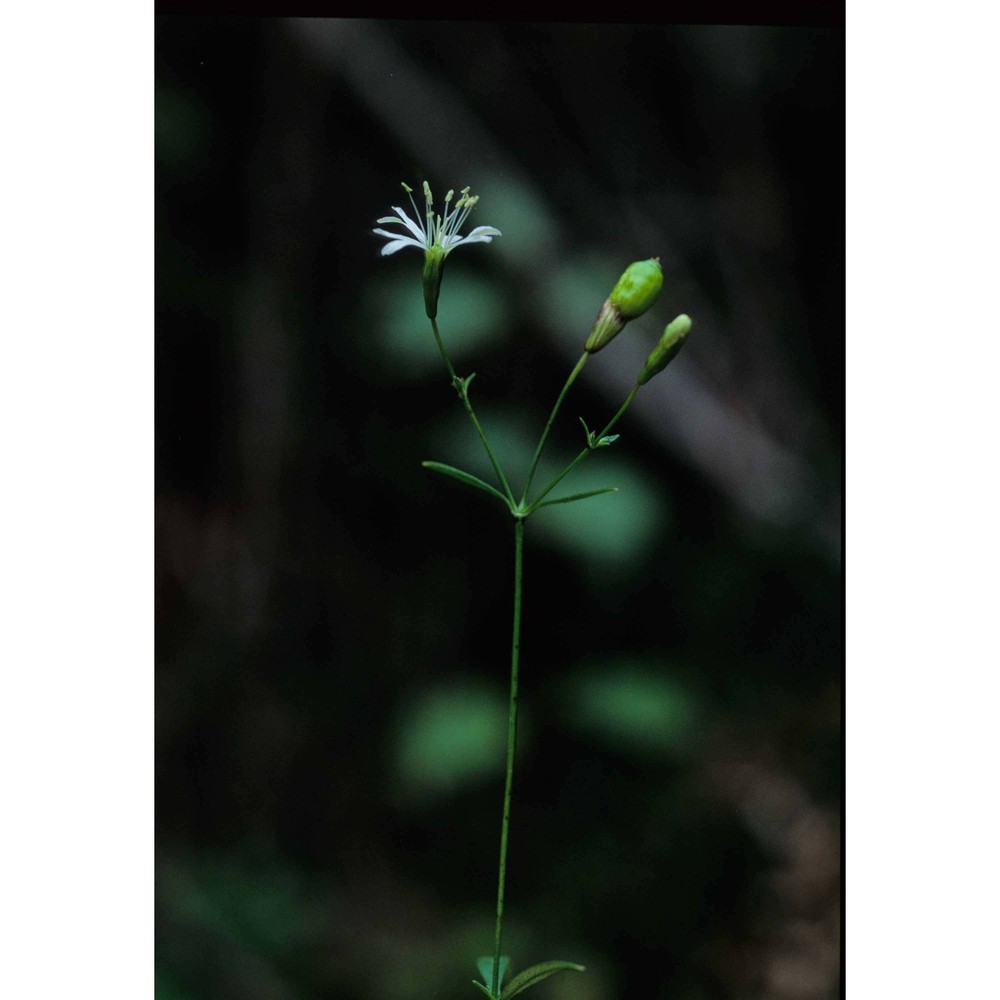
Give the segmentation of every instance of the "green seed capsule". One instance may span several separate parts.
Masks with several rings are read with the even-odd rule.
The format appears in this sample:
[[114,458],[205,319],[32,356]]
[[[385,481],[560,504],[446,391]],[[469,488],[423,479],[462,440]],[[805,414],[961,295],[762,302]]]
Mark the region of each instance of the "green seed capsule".
[[637,385],[643,385],[665,368],[680,351],[692,327],[692,320],[685,314],[681,314],[672,321],[666,328],[658,344],[650,354],[644,367],[637,380]]
[[617,335],[628,321],[641,315],[653,305],[662,287],[663,277],[658,257],[631,264],[621,276],[609,296],[603,304],[586,343],[586,350],[591,353],[598,351]]

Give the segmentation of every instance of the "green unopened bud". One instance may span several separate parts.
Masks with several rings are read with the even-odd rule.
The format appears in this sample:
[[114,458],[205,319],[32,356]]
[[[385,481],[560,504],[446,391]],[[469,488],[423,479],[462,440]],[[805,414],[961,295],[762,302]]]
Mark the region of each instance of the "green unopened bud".
[[663,284],[663,275],[658,257],[631,264],[619,279],[608,300],[617,307],[626,320],[634,319],[646,312],[656,301]]
[[425,251],[425,261],[423,271],[423,286],[426,315],[433,320],[437,314],[437,305],[446,254],[443,248],[435,246]]
[[681,314],[672,321],[666,328],[658,344],[650,354],[644,367],[637,380],[637,385],[643,385],[665,368],[680,351],[692,327],[692,320],[685,314]]
[[653,258],[631,264],[621,276],[602,306],[586,343],[586,350],[591,353],[598,351],[617,335],[628,321],[641,315],[653,305],[662,287],[663,277],[659,259]]

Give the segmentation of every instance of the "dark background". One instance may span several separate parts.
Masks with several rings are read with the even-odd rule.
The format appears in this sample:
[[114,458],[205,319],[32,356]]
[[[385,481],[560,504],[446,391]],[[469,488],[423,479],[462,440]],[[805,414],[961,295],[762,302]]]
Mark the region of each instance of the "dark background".
[[537,1000],[822,1000],[839,991],[842,628],[840,549],[843,424],[844,41],[841,30],[812,28],[622,26],[169,17],[156,22],[156,200],[157,998],[471,999],[475,958],[492,950],[511,603],[511,519],[484,497],[420,468],[427,457],[488,472],[440,363],[423,312],[417,251],[382,259],[372,227],[402,196],[398,183],[472,189],[482,197],[471,221],[504,231],[493,244],[459,248],[448,260],[439,319],[460,372],[477,371],[472,400],[503,454],[520,469],[609,289],[629,261],[660,255],[666,279],[658,304],[587,365],[562,414],[546,467],[580,448],[579,415],[599,426],[616,410],[664,324],[683,310],[696,325],[680,358],[645,388],[620,425],[621,441],[585,461],[567,491],[618,484],[621,493],[541,512],[526,525],[521,735],[511,837],[505,946],[516,969],[552,957],[588,965],[537,986]]

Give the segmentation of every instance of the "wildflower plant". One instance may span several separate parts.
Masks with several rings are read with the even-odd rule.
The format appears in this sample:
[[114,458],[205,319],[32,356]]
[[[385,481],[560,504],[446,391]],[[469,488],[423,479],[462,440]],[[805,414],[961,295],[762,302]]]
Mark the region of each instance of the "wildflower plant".
[[482,980],[473,980],[473,985],[491,1000],[508,1000],[559,971],[585,971],[583,966],[569,961],[547,961],[527,968],[502,985],[510,959],[501,953],[508,841],[516,745],[525,521],[543,507],[577,502],[618,490],[613,486],[550,498],[550,494],[591,452],[614,445],[620,435],[611,433],[642,387],[665,368],[680,351],[692,327],[691,318],[681,313],[666,327],[622,405],[601,431],[592,431],[581,417],[586,444],[573,460],[544,486],[532,493],[532,485],[544,447],[567,394],[590,356],[606,347],[630,321],[643,315],[655,304],[664,282],[659,258],[644,259],[628,266],[600,307],[582,353],[558,395],[534,451],[521,495],[516,497],[469,399],[469,388],[475,375],[458,376],[450,359],[437,322],[437,307],[446,256],[462,244],[487,243],[502,233],[492,226],[478,226],[462,237],[460,230],[479,201],[466,186],[456,200],[451,190],[445,195],[443,212],[435,213],[432,191],[425,180],[423,187],[425,206],[421,214],[409,185],[402,184],[413,209],[412,219],[402,208],[393,206],[394,215],[378,219],[378,224],[403,227],[395,232],[376,227],[372,232],[388,240],[380,252],[385,257],[409,246],[424,251],[423,284],[425,310],[452,385],[472,423],[493,468],[497,483],[491,484],[460,468],[433,461],[422,462],[424,467],[453,478],[484,493],[505,506],[514,520],[514,545],[513,616],[505,782],[502,813],[493,955],[480,958],[477,963]]

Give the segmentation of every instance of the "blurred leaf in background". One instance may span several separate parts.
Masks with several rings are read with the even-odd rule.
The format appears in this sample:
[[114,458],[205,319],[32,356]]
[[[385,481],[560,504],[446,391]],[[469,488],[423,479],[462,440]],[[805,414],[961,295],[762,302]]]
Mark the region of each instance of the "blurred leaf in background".
[[660,757],[670,760],[682,760],[696,752],[704,714],[699,698],[680,680],[665,668],[656,669],[646,661],[628,658],[612,660],[599,666],[587,668],[566,680],[566,714],[570,723],[602,742],[614,751],[644,759]]
[[[392,263],[395,273],[375,281],[367,292],[376,324],[370,347],[371,354],[382,359],[382,366],[392,379],[410,383],[416,379],[443,375],[444,366],[426,315],[421,291],[419,258],[414,253],[411,259]],[[439,305],[438,320],[450,355],[457,366],[475,366],[477,353],[485,347],[496,350],[510,338],[510,321],[505,299],[495,284],[486,278],[452,265],[445,272],[446,294],[442,294]]]
[[[603,450],[590,455],[550,496],[555,499],[564,494],[600,489],[605,486],[617,486],[618,492],[586,499],[577,503],[556,506],[539,511],[530,524],[544,543],[560,548],[590,565],[592,579],[601,579],[606,587],[614,587],[621,578],[631,575],[642,561],[653,556],[662,540],[669,535],[671,526],[670,505],[663,489],[663,483],[642,470],[637,461],[617,456],[609,458]],[[621,440],[612,447],[621,447]]]
[[400,793],[407,797],[423,798],[449,794],[461,788],[495,778],[502,770],[505,750],[507,702],[503,690],[468,681],[446,687],[437,687],[424,692],[419,699],[405,708],[398,728],[393,770]]

